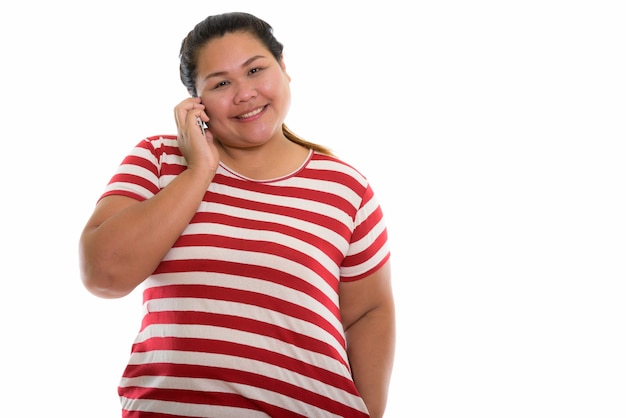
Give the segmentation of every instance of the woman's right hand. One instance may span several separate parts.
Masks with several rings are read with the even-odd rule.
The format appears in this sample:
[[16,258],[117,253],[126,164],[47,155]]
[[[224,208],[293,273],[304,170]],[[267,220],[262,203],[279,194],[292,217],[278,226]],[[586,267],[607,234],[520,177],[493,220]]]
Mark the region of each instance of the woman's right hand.
[[129,293],[155,270],[194,216],[215,174],[219,161],[219,153],[210,131],[206,130],[205,137],[197,123],[197,116],[206,122],[208,118],[199,98],[188,98],[175,107],[179,147],[187,163],[187,169],[178,175],[166,186],[150,198],[142,201],[122,195],[106,196],[100,200],[82,232],[79,247],[81,277],[85,287],[95,295],[106,298],[118,298]]
[[199,97],[190,97],[179,103],[175,108],[175,116],[178,132],[178,144],[181,151],[187,162],[188,168],[197,168],[206,170],[212,176],[217,169],[219,161],[219,151],[215,145],[213,136],[209,129],[205,129],[205,136],[202,135],[202,129],[198,126],[197,117],[206,123],[210,120],[204,110],[205,108]]

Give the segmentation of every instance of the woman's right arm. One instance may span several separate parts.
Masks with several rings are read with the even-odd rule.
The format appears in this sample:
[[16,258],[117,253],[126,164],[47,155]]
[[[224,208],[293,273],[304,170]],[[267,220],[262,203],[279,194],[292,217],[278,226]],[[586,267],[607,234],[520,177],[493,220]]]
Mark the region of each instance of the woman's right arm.
[[207,137],[203,137],[196,123],[196,115],[208,120],[198,99],[190,98],[178,105],[175,110],[179,134],[179,146],[187,161],[187,169],[180,174],[166,187],[150,199],[140,202],[125,196],[109,196],[100,200],[82,232],[79,243],[79,262],[81,278],[86,288],[94,295],[105,298],[118,298],[126,295],[147,278],[155,269],[186,227],[196,212],[208,187],[214,176],[219,160],[219,154],[213,143],[212,135],[207,130]]

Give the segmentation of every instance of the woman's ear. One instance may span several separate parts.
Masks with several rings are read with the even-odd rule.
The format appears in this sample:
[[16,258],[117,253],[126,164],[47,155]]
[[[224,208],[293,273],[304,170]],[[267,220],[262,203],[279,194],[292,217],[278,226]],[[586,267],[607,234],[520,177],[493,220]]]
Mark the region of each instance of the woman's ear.
[[286,67],[284,59],[284,55],[282,54],[281,54],[279,62],[281,68],[288,78],[289,81],[291,81],[291,77],[289,75],[286,70]]

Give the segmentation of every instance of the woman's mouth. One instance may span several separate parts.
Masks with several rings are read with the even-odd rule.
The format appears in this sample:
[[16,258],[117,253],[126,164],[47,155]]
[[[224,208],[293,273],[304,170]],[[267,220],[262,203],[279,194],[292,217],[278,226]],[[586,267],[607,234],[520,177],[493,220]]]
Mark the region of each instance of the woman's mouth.
[[256,109],[241,115],[240,115],[235,118],[240,120],[250,118],[257,115],[262,112],[265,108],[267,106],[263,106]]

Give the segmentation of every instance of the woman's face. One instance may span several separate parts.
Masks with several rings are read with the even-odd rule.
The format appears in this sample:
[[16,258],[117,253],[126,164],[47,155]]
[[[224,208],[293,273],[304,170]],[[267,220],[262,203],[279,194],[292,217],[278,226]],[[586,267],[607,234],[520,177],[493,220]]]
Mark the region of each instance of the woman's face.
[[262,43],[250,34],[241,32],[227,34],[220,38],[213,39],[200,49],[198,57],[196,86],[210,120],[208,124],[211,133],[227,147],[246,148],[261,145],[274,138],[282,137],[282,126],[290,105],[290,79],[285,70],[284,63],[279,63]]

